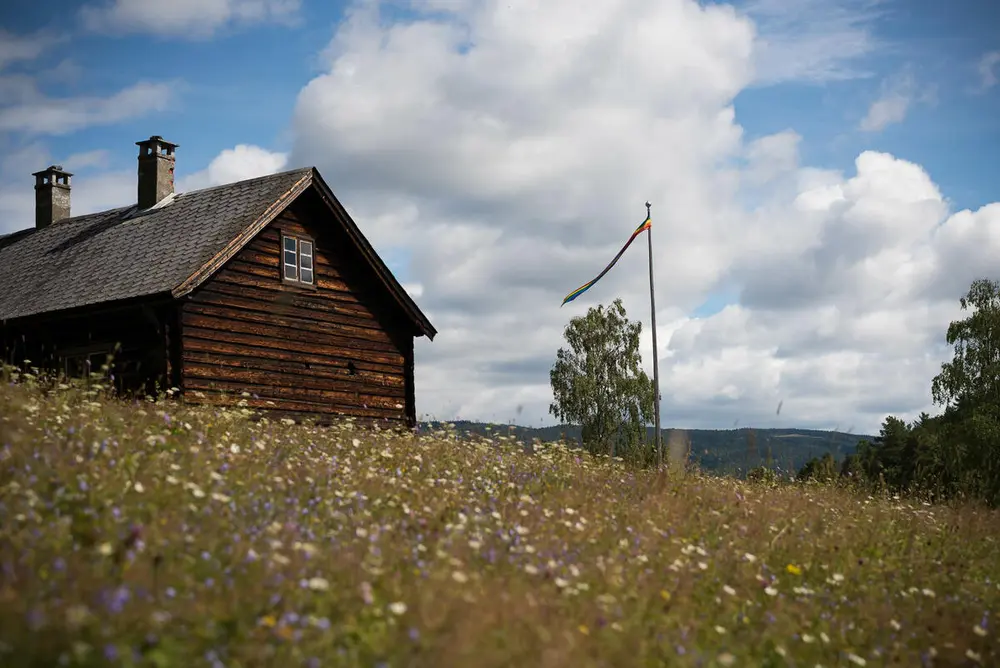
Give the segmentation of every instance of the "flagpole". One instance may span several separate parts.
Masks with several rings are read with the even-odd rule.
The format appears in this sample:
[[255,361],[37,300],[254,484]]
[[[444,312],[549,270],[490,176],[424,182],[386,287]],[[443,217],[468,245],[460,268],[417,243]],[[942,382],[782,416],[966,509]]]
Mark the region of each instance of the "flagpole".
[[[658,368],[658,355],[654,282],[653,269],[653,254],[651,237],[652,229],[651,224],[647,232],[649,259],[649,272],[650,292],[653,359],[654,393],[655,443],[658,467],[662,467],[663,461],[660,413],[660,398]],[[651,204],[646,201],[647,219],[650,219]]]

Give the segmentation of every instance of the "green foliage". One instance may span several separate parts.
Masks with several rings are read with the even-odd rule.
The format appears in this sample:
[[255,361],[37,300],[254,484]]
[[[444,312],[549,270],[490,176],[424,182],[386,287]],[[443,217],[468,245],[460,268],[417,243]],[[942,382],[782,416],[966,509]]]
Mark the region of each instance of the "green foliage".
[[747,476],[748,482],[764,486],[775,486],[779,484],[780,480],[778,473],[771,468],[766,466],[759,466],[748,471]]
[[796,474],[796,479],[801,481],[814,480],[818,482],[829,482],[837,478],[838,472],[835,460],[830,453],[825,453],[822,457],[810,459]]
[[1000,514],[957,504],[930,507],[916,501],[869,498],[828,486],[773,485],[764,471],[759,485],[687,472],[643,470],[548,442],[527,453],[505,437],[460,439],[449,426],[422,435],[359,429],[349,421],[327,429],[247,418],[246,410],[197,408],[164,400],[127,403],[103,397],[98,386],[52,385],[18,373],[0,388],[0,666],[445,666],[575,668],[606,666],[920,666],[933,647],[933,665],[1000,665],[996,546]]
[[992,280],[981,279],[973,282],[968,293],[959,300],[963,311],[971,309],[971,314],[964,319],[952,322],[947,331],[947,343],[954,346],[955,351],[953,360],[942,365],[941,373],[932,381],[932,393],[935,403],[960,411],[973,410],[984,403],[1000,407],[1000,283]]
[[651,421],[653,413],[653,384],[641,367],[639,348],[641,323],[628,321],[621,299],[616,299],[610,307],[599,306],[590,308],[585,316],[573,318],[563,333],[570,349],[560,348],[550,376],[554,400],[549,411],[563,423],[574,422],[582,425],[582,440],[590,452],[620,456],[642,463],[649,461],[650,454],[646,439],[646,426]]
[[947,342],[955,347],[953,360],[942,365],[940,374],[933,379],[931,388],[934,401],[945,408],[943,414],[933,417],[923,414],[910,425],[893,416],[886,417],[876,441],[859,443],[856,455],[844,461],[841,471],[864,482],[871,489],[896,492],[910,492],[937,499],[969,498],[981,500],[992,506],[1000,506],[1000,282],[977,279],[960,302],[962,309],[972,311],[966,318],[951,323],[947,332]]

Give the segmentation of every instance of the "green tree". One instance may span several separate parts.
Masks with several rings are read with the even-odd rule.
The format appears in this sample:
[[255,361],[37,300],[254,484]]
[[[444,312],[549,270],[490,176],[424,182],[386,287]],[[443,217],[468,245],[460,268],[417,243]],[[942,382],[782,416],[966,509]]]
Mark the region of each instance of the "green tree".
[[585,316],[573,318],[563,333],[569,349],[559,348],[555,364],[549,373],[554,399],[549,411],[563,423],[577,423],[581,425],[584,445],[590,452],[637,458],[648,464],[651,452],[647,445],[646,425],[651,422],[653,411],[653,384],[642,368],[639,350],[641,323],[628,321],[620,298],[607,308],[601,305],[589,309]]
[[973,282],[967,294],[959,300],[962,311],[973,310],[965,319],[952,322],[947,331],[947,342],[955,348],[953,361],[942,364],[941,373],[932,381],[932,395],[935,403],[956,410],[969,410],[984,403],[1000,406],[1000,283],[992,280],[980,279]]

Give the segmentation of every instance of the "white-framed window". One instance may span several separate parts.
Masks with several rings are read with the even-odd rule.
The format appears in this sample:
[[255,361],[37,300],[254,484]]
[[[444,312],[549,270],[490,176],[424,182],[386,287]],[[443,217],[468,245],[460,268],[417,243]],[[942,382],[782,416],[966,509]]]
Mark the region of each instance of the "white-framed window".
[[282,277],[284,281],[315,285],[314,264],[314,244],[312,240],[293,236],[282,235]]

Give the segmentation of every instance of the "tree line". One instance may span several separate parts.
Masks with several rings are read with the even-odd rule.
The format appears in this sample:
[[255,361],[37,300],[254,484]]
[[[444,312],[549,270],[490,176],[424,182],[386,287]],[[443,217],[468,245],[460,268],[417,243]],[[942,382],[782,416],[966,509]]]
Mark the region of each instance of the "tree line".
[[[959,302],[965,317],[950,324],[945,339],[954,349],[953,357],[930,383],[933,402],[943,410],[935,417],[924,413],[910,423],[891,415],[886,418],[876,439],[859,441],[856,452],[837,462],[829,453],[810,460],[797,472],[796,480],[846,480],[873,490],[920,495],[933,500],[976,499],[1000,507],[1000,282],[978,278]],[[655,463],[653,443],[646,428],[652,417],[654,385],[642,369],[639,349],[640,323],[629,321],[619,298],[609,308],[599,306],[570,321],[564,333],[569,348],[560,348],[550,374],[554,400],[549,411],[564,423],[581,424],[583,446],[592,453],[621,457],[643,467]],[[774,480],[773,471],[754,470],[749,477],[766,481]]]

